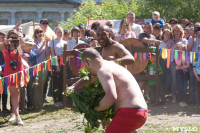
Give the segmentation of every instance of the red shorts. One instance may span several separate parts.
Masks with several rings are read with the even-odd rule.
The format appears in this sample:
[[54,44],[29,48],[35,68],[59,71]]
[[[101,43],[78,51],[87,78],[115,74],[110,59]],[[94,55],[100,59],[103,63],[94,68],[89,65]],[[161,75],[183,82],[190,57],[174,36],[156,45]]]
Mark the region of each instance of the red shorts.
[[143,109],[129,108],[119,108],[115,116],[106,130],[106,133],[131,133],[142,126],[146,121],[147,119],[147,110]]

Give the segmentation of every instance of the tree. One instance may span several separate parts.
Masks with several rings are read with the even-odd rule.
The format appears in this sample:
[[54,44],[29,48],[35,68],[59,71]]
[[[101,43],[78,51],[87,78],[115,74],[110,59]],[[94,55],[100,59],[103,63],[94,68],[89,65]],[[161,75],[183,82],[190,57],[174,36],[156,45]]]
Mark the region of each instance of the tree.
[[170,18],[174,17],[178,19],[179,21],[183,18],[186,18],[193,22],[200,22],[200,11],[199,13],[200,2],[196,0],[104,0],[101,4],[97,4],[94,0],[84,0],[79,8],[79,9],[74,10],[74,14],[72,18],[68,18],[66,22],[61,22],[60,25],[65,29],[66,29],[70,30],[71,28],[80,24],[87,24],[88,18],[89,15],[91,21],[92,20],[108,20],[121,19],[125,18],[128,12],[133,12],[137,15],[136,16],[137,19],[152,18],[151,12],[155,11],[159,11],[161,15],[161,19],[163,15],[166,17],[168,23]]

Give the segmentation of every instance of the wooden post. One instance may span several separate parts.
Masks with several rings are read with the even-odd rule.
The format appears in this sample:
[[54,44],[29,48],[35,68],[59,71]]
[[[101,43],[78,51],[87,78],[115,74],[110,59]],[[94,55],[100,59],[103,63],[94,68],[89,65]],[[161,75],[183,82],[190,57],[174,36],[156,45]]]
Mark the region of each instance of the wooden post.
[[65,96],[66,88],[66,83],[67,69],[66,71],[67,64],[66,59],[67,55],[66,57],[66,52],[65,52],[67,48],[67,44],[64,44],[64,48],[63,57],[63,64],[64,62],[63,69],[63,93],[64,91],[63,100],[63,108],[67,107],[66,106],[66,94]]
[[159,47],[157,44],[156,49],[156,103],[159,104],[160,91],[159,82]]

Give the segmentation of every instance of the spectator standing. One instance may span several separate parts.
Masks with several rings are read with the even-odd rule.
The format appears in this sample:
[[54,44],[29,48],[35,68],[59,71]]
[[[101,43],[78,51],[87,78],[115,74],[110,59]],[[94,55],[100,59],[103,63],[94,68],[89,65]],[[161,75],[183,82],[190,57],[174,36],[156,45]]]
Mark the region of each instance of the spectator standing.
[[[21,37],[19,37],[19,35],[17,31],[15,30],[10,30],[7,35],[7,39],[5,42],[5,44],[0,44],[0,49],[3,53],[5,61],[4,74],[4,76],[8,76],[9,75],[23,70],[22,61],[21,62],[22,49],[26,49],[35,46],[33,45],[25,45]],[[8,121],[12,121],[16,119],[17,124],[19,125],[23,125],[24,124],[19,115],[19,88],[16,88],[16,83],[12,81],[15,81],[12,78],[10,83],[11,83],[9,88],[11,96],[12,112]]]
[[63,53],[62,52],[64,48],[64,44],[67,44],[67,42],[63,40],[62,41],[63,35],[63,29],[61,27],[57,27],[56,26],[55,31],[57,38],[50,41],[49,47],[50,47],[51,56],[53,57],[57,56],[57,60],[56,63],[58,61],[55,66],[52,66],[53,75],[52,76],[52,83],[53,97],[56,109],[63,106],[62,102],[63,96],[62,97],[63,87],[63,68],[62,64],[60,67],[59,62],[59,55]]
[[154,26],[153,29],[153,34],[156,38],[157,40],[161,40],[161,28],[157,26]]
[[[195,52],[197,53],[199,49],[200,43],[200,31],[197,31],[196,34],[193,30],[192,38],[191,36],[188,41],[187,50],[190,52]],[[193,65],[191,62],[189,69],[189,82],[190,98],[190,103],[194,103],[195,102],[197,103],[197,101],[195,101],[195,95],[197,93],[195,89],[195,79],[196,75],[195,77],[193,69]],[[197,26],[195,27],[200,27],[200,23],[199,22],[195,24]],[[198,69],[197,67],[196,69]]]
[[136,37],[135,33],[131,31],[129,21],[128,23],[127,19],[123,19],[120,24],[119,30],[115,35],[114,40],[120,43],[125,39],[130,38],[136,38]]
[[67,42],[69,39],[70,41],[70,31],[68,30],[64,30],[63,40]]
[[67,42],[67,50],[71,50],[75,48],[74,47],[78,46],[77,45],[85,43],[86,42],[82,41],[79,39],[80,35],[80,29],[77,27],[73,27],[71,31],[71,33],[72,39]]
[[135,23],[135,13],[131,12],[127,14],[127,19],[131,27],[131,31],[135,33],[136,35],[137,40],[139,38],[139,34],[143,33],[143,30],[141,26]]
[[86,30],[85,26],[83,24],[79,24],[81,25],[78,25],[78,27],[80,30],[80,36],[79,40],[83,41],[88,44],[89,44],[89,40],[88,36],[90,36],[89,31],[90,30]]
[[[36,28],[34,32],[34,41],[36,45],[36,46],[32,48],[32,49],[37,56],[37,60],[38,64],[43,62],[47,60],[50,54],[50,51],[48,45],[48,39],[43,37],[43,33],[44,33],[42,29],[40,28]],[[35,108],[41,108],[43,107],[43,103],[46,97],[46,91],[44,91],[45,87],[45,83],[47,82],[48,74],[48,70],[47,70],[43,73],[41,70],[38,74],[38,83],[39,85],[35,88],[34,93],[35,96],[34,103]],[[33,81],[34,82],[35,78]]]

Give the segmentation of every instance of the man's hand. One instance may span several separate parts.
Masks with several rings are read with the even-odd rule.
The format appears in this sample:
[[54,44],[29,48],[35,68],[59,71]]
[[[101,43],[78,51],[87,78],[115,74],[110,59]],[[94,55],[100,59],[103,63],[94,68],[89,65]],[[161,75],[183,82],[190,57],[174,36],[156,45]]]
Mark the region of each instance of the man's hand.
[[66,88],[66,93],[67,95],[70,91],[75,89],[75,86],[71,85],[73,86],[67,87]]
[[162,44],[161,43],[161,41],[160,40],[156,40],[155,44],[158,45]]

